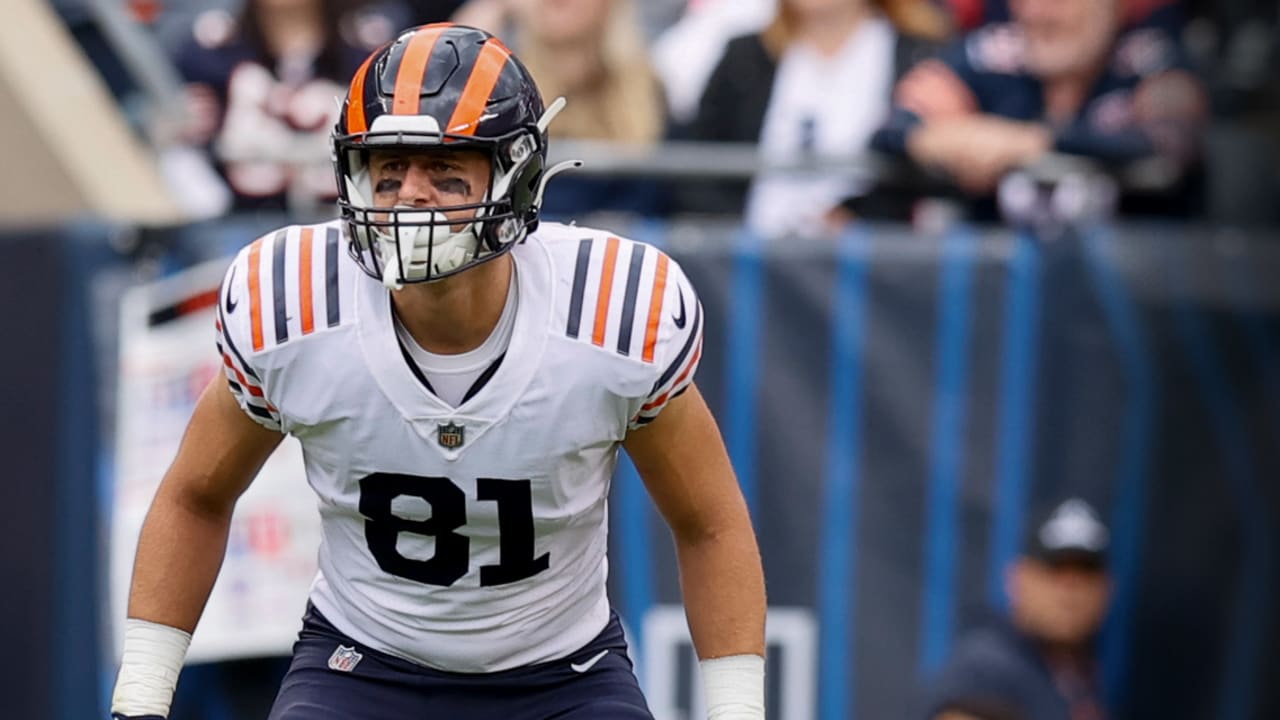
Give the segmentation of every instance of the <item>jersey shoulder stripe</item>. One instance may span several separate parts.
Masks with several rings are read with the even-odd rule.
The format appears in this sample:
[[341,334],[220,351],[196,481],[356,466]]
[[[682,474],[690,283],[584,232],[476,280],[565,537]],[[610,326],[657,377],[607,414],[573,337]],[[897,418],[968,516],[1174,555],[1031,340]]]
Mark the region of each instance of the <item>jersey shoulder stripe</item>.
[[252,351],[256,353],[314,333],[319,329],[337,327],[343,318],[339,278],[341,233],[335,222],[326,225],[285,228],[258,239],[243,252]]
[[223,280],[215,323],[218,350],[228,384],[242,408],[252,419],[274,430],[285,429],[284,417],[272,401],[271,374],[278,362],[271,353],[293,341],[342,325],[343,311],[343,265],[354,267],[354,262],[345,262],[339,252],[343,235],[336,222],[323,225],[288,227],[263,236],[241,250],[231,264]]
[[662,374],[655,382],[651,390],[630,423],[630,427],[639,427],[652,422],[671,400],[683,393],[691,383],[701,358],[703,341],[702,330],[703,316],[701,304],[695,299],[691,325],[680,349],[667,365]]
[[625,240],[611,235],[580,238],[577,243],[564,330],[566,336],[647,363],[654,363],[670,265],[670,259],[659,250],[643,243]]
[[[224,313],[224,303],[219,302],[215,322],[216,346],[222,361],[223,368],[229,387],[241,408],[254,420],[272,430],[282,430],[281,416],[278,410],[266,397],[261,377],[246,360],[236,345]],[[234,278],[234,266],[224,285],[230,285],[230,280]],[[228,286],[223,291],[223,298],[230,298]]]

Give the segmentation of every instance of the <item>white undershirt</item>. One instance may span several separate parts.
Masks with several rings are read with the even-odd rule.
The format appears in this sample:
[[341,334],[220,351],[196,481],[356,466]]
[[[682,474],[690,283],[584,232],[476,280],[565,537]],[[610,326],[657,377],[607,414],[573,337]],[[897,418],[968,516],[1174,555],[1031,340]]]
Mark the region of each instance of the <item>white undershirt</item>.
[[[787,48],[779,63],[761,133],[760,152],[767,161],[792,164],[808,155],[831,160],[852,159],[865,149],[874,131],[888,118],[896,36],[893,26],[884,17],[875,17],[862,22],[835,54],[827,57],[803,42]],[[761,174],[752,185],[747,203],[747,225],[766,237],[792,234],[811,235],[826,213],[846,198],[866,192],[866,183],[849,173],[837,171],[786,171]]]
[[504,308],[496,326],[484,343],[473,350],[456,354],[439,354],[428,351],[420,346],[394,313],[395,329],[401,343],[428,381],[438,398],[454,407],[460,406],[466,394],[479,378],[506,350],[510,342],[514,327],[518,302],[518,296],[515,267],[513,262],[513,269]]

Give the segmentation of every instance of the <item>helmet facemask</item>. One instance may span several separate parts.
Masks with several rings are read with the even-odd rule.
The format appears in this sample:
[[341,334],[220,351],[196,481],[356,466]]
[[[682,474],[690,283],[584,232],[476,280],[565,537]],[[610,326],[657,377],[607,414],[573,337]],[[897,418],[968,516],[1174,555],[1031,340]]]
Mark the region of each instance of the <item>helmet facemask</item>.
[[[369,132],[335,137],[334,144],[339,187],[339,207],[351,235],[351,253],[364,270],[395,290],[407,283],[435,281],[502,254],[517,243],[535,226],[543,176],[542,136],[537,127],[522,128],[502,137],[482,139],[440,132],[434,118],[425,115],[405,116],[385,115],[376,120]],[[490,156],[490,172],[483,200],[474,204],[429,208],[374,206],[368,158],[372,149],[419,153],[441,148],[482,150]],[[449,219],[447,213],[459,212],[475,216],[466,220]]]
[[[581,161],[569,160],[544,169],[546,128],[566,103],[560,97],[548,107],[536,124],[496,138],[482,138],[440,132],[436,119],[426,115],[399,116],[386,114],[377,118],[369,132],[334,137],[334,160],[339,189],[339,209],[351,235],[350,252],[366,273],[381,280],[390,289],[400,289],[405,283],[430,282],[444,278],[506,253],[537,227],[539,211],[547,183],[558,173],[581,165]],[[377,207],[372,204],[373,191],[369,170],[370,149],[399,150],[409,153],[440,148],[487,150],[490,160],[489,183],[482,201],[474,204],[431,208]],[[457,210],[475,214],[471,220],[450,220],[446,214]]]

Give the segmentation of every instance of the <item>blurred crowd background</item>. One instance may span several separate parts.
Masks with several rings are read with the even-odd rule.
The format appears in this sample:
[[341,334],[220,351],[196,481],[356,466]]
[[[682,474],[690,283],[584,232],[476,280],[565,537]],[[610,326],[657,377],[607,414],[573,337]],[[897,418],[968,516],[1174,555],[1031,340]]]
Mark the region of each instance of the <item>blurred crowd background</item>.
[[[586,167],[551,184],[543,216],[605,226],[660,244],[686,265],[708,304],[708,349],[699,380],[720,420],[761,530],[772,600],[815,618],[815,638],[779,650],[770,706],[781,720],[1202,718],[1248,720],[1280,717],[1280,427],[1280,3],[1266,0],[9,0],[13,15],[0,22],[0,230],[11,385],[0,424],[13,474],[0,498],[15,514],[1,575],[14,581],[2,636],[17,638],[3,697],[17,697],[19,718],[102,717],[113,667],[104,547],[111,518],[120,296],[132,288],[228,255],[270,228],[336,216],[329,136],[350,76],[368,54],[410,25],[451,20],[495,32],[527,63],[546,97],[569,100],[550,132],[553,159],[582,158]],[[174,720],[262,717],[285,661],[270,657],[193,666],[180,685]],[[614,582],[624,617],[636,631],[649,607],[677,601],[668,558],[620,545]],[[675,693],[667,720],[696,705],[686,682]],[[614,505],[619,524],[649,512],[624,496]],[[805,676],[787,674],[803,650]]]
[[[550,198],[549,214],[566,216],[604,210],[663,217],[694,214],[745,217],[751,227],[767,235],[830,233],[856,217],[925,222],[960,216],[1025,221],[1125,213],[1260,224],[1276,220],[1277,8],[1261,0],[1180,3],[1172,0],[781,0],[474,0],[469,2],[370,0],[129,0],[53,0],[55,6],[137,131],[160,153],[164,183],[185,217],[210,217],[241,211],[329,212],[334,193],[325,140],[338,111],[332,100],[367,53],[410,25],[453,19],[498,33],[526,61],[547,97],[566,96],[569,108],[551,131],[554,139],[621,145],[581,147],[593,176],[570,180]],[[726,149],[758,151],[757,173],[670,183],[673,157],[684,167],[734,166],[716,157],[683,154],[672,142],[721,143]],[[1061,157],[1094,161],[1089,167],[1052,162]],[[592,163],[597,157],[621,154],[630,162]],[[1069,175],[1053,208],[1053,191]],[[1108,183],[1094,169],[1120,179]]]

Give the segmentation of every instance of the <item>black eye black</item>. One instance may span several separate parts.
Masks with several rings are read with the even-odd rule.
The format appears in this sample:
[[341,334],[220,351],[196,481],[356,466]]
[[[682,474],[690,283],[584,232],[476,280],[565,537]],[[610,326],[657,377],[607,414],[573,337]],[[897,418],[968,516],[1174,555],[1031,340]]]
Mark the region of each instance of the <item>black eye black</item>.
[[375,187],[375,192],[380,193],[392,192],[398,190],[401,184],[400,180],[389,178],[385,179],[379,180]]

